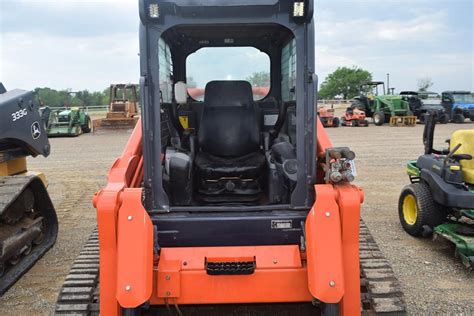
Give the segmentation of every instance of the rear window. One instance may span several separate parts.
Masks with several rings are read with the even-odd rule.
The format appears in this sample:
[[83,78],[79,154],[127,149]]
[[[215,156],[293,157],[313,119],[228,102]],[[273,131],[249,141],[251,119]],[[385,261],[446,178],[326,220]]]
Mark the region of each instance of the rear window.
[[268,55],[253,47],[214,47],[210,48],[202,48],[187,57],[186,63],[186,67],[188,94],[194,99],[201,101],[204,99],[204,89],[207,83],[214,80],[247,80],[252,86],[254,100],[260,100],[264,98],[268,95],[270,88],[270,60]]

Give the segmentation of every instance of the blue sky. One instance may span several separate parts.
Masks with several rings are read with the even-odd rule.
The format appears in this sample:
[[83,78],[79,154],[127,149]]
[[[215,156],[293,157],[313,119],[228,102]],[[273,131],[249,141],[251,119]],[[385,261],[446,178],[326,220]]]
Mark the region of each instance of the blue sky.
[[[339,66],[359,66],[370,71],[375,79],[384,80],[387,72],[391,74],[391,85],[398,90],[416,88],[418,78],[431,78],[434,83],[432,90],[465,89],[474,91],[474,1],[470,0],[316,0],[316,69],[321,81]],[[9,88],[33,89],[38,86],[48,86],[59,89],[78,89],[101,90],[113,82],[138,82],[138,1],[114,0],[91,1],[63,0],[0,0],[0,80]],[[255,69],[255,65],[249,64],[248,71]]]

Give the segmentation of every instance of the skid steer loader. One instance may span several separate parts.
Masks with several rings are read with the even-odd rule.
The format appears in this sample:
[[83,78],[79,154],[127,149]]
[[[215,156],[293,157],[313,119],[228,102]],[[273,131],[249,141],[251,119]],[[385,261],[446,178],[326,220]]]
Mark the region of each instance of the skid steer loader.
[[[173,0],[143,1],[139,1],[141,73],[140,84],[142,115],[123,153],[110,170],[107,185],[94,196],[93,202],[97,210],[98,227],[73,266],[59,295],[56,310],[57,314],[141,315],[167,313],[182,315],[232,315],[293,314],[352,315],[381,312],[404,314],[405,306],[399,285],[389,265],[360,219],[360,206],[364,198],[363,190],[352,184],[355,153],[346,147],[334,147],[317,116],[315,105],[317,81],[314,66],[314,6],[312,1],[266,0],[256,1]],[[253,71],[254,65],[241,63],[242,58],[249,63],[257,58],[260,51],[269,59],[271,88],[263,99],[254,98],[251,85],[240,71],[246,67]],[[193,75],[197,85],[205,84],[203,101],[195,100],[189,95],[184,82]],[[228,67],[219,76],[200,79],[195,75],[209,73],[217,62]],[[193,69],[189,63],[197,54],[211,52],[208,61]],[[186,121],[195,128],[184,129],[179,120],[184,114],[196,119]],[[235,56],[244,47],[255,49]]]
[[58,231],[58,224],[54,207],[46,190],[46,180],[43,174],[27,171],[26,162],[26,157],[39,155],[48,156],[50,152],[50,147],[42,119],[39,112],[39,104],[35,102],[33,92],[16,89],[7,92],[0,82],[0,295],[2,295],[48,251],[55,243]]

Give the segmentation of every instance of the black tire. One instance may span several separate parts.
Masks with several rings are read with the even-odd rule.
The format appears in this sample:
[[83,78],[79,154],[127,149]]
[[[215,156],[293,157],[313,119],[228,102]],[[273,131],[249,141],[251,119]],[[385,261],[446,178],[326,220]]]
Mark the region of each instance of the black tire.
[[474,122],[474,116],[471,116],[470,119],[470,121]]
[[457,124],[461,124],[464,123],[465,119],[464,115],[459,113],[455,114],[454,114],[453,118],[453,122]]
[[358,99],[355,99],[351,101],[351,108],[354,109],[358,109],[364,111],[366,111],[367,110],[365,105],[362,101]]
[[427,120],[428,122],[429,114],[427,113],[422,113],[419,118],[419,120],[420,124],[424,124],[422,125],[426,124]]
[[340,315],[340,311],[339,304],[337,304],[321,303],[321,316],[338,316]]
[[92,130],[92,122],[89,116],[85,116],[85,122],[83,126],[81,127],[84,134],[85,133],[90,133]]
[[369,122],[370,121],[366,120],[361,121],[363,122],[363,125],[361,126],[368,127],[369,126]]
[[449,121],[449,116],[445,113],[443,114],[441,114],[439,118],[439,123],[443,124],[447,124]]
[[339,118],[335,117],[333,119],[333,127],[337,128],[338,127],[340,126],[340,122]]
[[[421,237],[425,231],[424,226],[428,226],[432,230],[437,226],[446,221],[446,214],[443,208],[434,201],[429,187],[426,183],[421,182],[408,185],[403,188],[399,198],[399,206],[398,204],[399,217],[401,224],[405,231],[412,236]],[[411,206],[415,208],[414,214],[410,212]]]
[[379,112],[374,113],[373,118],[374,123],[376,126],[380,126],[384,124],[385,122],[385,113],[383,111],[379,111]]

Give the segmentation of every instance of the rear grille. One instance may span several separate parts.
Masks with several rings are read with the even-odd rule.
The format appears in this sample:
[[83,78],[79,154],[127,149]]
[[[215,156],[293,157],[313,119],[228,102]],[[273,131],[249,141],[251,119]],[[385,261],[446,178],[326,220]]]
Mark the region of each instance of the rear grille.
[[208,275],[248,275],[253,274],[255,270],[256,264],[255,258],[251,261],[246,261],[224,262],[226,261],[218,262],[209,262],[206,257],[205,267]]

